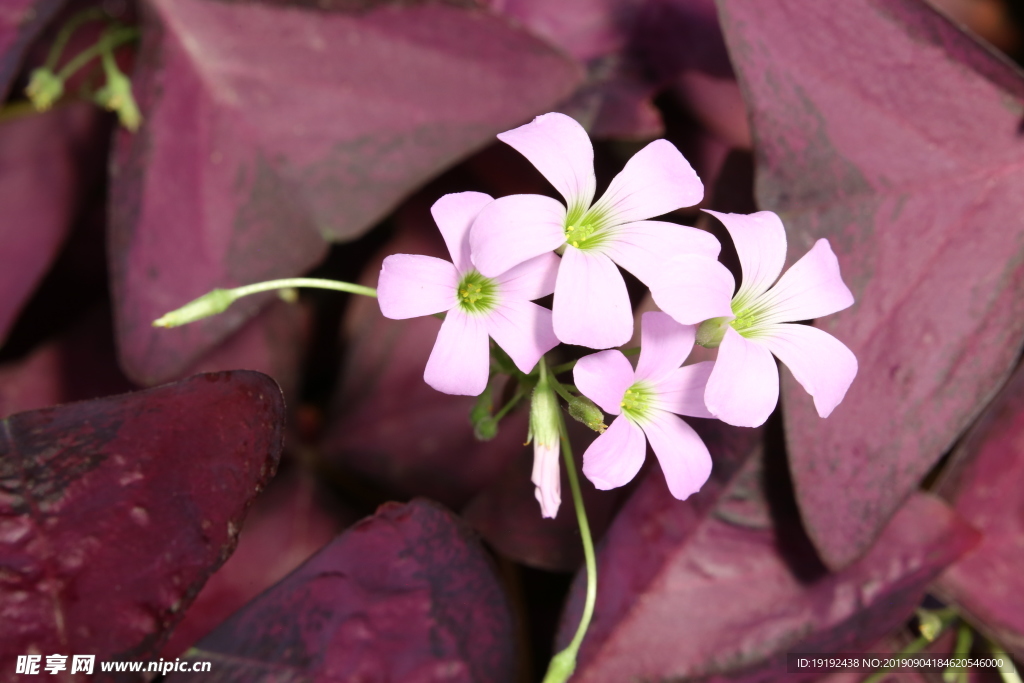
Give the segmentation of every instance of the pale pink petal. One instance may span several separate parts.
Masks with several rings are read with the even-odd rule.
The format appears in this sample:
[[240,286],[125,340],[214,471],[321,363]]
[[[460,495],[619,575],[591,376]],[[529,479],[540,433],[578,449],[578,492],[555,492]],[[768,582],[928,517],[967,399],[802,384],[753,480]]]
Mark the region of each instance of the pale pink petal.
[[598,490],[607,490],[625,485],[634,478],[644,462],[646,451],[646,440],[643,431],[626,417],[622,416],[616,418],[605,432],[596,438],[584,453],[583,472]]
[[529,373],[543,354],[558,345],[559,341],[555,336],[552,328],[551,311],[529,301],[517,300],[504,300],[494,310],[484,316],[487,332],[508,355],[522,372]]
[[396,254],[384,258],[378,282],[378,300],[383,316],[392,319],[404,319],[433,314],[448,310],[457,304],[456,291],[459,276],[453,264],[438,258],[422,255]]
[[717,260],[720,250],[720,244],[714,236],[707,232],[686,226],[657,221],[639,221],[612,228],[612,233],[600,247],[601,251],[648,286],[660,276],[671,259],[679,255],[694,254]]
[[746,427],[757,427],[764,423],[777,405],[779,392],[779,379],[777,367],[769,349],[760,343],[745,338],[728,326],[707,384],[705,402],[708,409],[715,417],[731,425]]
[[557,200],[539,195],[510,195],[496,200],[485,207],[476,218],[470,233],[471,260],[478,270],[487,277],[496,277],[525,261],[558,248],[565,242],[564,225],[566,210]]
[[534,443],[534,457],[531,480],[535,487],[535,496],[541,507],[542,516],[546,518],[552,518],[556,517],[561,501],[560,488],[561,479],[559,465],[560,446],[557,441],[553,444],[546,444]]
[[593,160],[593,147],[587,134],[580,124],[570,117],[560,113],[550,113],[536,117],[533,122],[498,135],[499,139],[514,148],[529,160],[565,199],[568,207],[586,210],[592,202],[596,185]]
[[767,329],[760,340],[789,368],[795,378],[813,398],[819,417],[826,418],[843,399],[858,370],[858,362],[852,351],[832,335],[816,328],[804,325],[778,324]]
[[553,319],[556,336],[563,342],[598,349],[620,346],[629,340],[633,331],[633,317],[627,290],[621,274],[613,262],[604,254],[582,251],[570,246],[564,252],[557,277],[553,310]]
[[471,268],[469,236],[473,221],[483,208],[493,200],[489,195],[477,192],[462,192],[442,196],[431,208],[431,213],[443,237],[454,264],[462,275]]
[[713,361],[704,361],[676,369],[655,383],[652,388],[657,395],[657,407],[675,414],[695,417],[708,418],[714,417],[707,408],[705,402],[706,387],[714,365]]
[[731,304],[735,281],[728,269],[716,260],[696,255],[675,256],[661,276],[655,279],[650,286],[651,296],[660,308],[682,324],[695,325],[711,318],[733,316]]
[[741,284],[735,298],[738,303],[745,303],[765,292],[779,276],[785,263],[787,248],[787,243],[784,226],[777,215],[767,210],[747,215],[743,214],[721,213],[705,209],[705,212],[717,217],[725,226],[733,240],[739,259],[742,273]]
[[574,368],[574,384],[581,393],[592,400],[607,413],[618,415],[621,410],[621,403],[626,390],[636,381],[633,369],[626,357],[619,350],[607,350],[579,358]]
[[709,451],[697,433],[681,419],[665,411],[655,411],[650,420],[643,425],[643,430],[662,468],[669,490],[676,499],[684,500],[700,489],[707,480],[711,472],[712,464]]
[[649,144],[634,155],[619,174],[614,178],[605,193],[592,209],[592,215],[599,216],[608,224],[616,225],[638,221],[668,213],[682,207],[695,205],[703,199],[704,188],[694,170],[675,146],[666,140],[660,139]]
[[838,261],[827,240],[823,238],[818,240],[812,249],[789,268],[776,284],[757,304],[769,307],[763,322],[768,323],[810,320],[845,309],[854,304],[854,297],[841,278]]
[[641,352],[636,369],[636,379],[655,382],[679,367],[689,355],[694,345],[696,329],[693,325],[682,325],[665,313],[652,311],[643,314],[641,320]]
[[481,316],[467,314],[458,308],[453,308],[446,315],[425,368],[424,379],[428,385],[439,391],[449,394],[477,396],[486,388],[489,372],[489,341],[484,321]]
[[514,299],[530,301],[546,296],[554,292],[558,269],[560,264],[560,259],[554,252],[546,252],[508,270],[494,278],[500,285],[500,289],[503,300]]

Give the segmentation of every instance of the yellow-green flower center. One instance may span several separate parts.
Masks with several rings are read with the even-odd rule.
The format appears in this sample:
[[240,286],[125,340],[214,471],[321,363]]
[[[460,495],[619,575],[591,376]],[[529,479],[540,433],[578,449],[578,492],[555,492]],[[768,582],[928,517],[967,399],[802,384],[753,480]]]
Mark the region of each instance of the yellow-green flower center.
[[567,244],[582,250],[593,249],[601,245],[606,240],[610,233],[603,213],[592,208],[585,211],[577,207],[568,212],[564,227],[564,233]]
[[497,303],[497,283],[493,280],[482,275],[474,269],[467,272],[462,278],[458,285],[456,293],[458,304],[463,311],[475,314],[490,312]]
[[648,419],[650,410],[653,406],[654,400],[654,393],[644,382],[636,382],[627,389],[620,404],[624,415],[635,422],[643,422]]

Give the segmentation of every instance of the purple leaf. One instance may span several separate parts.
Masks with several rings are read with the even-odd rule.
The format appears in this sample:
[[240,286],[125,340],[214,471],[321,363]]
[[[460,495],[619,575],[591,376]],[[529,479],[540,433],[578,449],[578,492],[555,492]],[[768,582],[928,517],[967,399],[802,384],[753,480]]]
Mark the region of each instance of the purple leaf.
[[[839,574],[828,574],[820,564],[798,524],[796,510],[775,496],[783,490],[774,479],[781,462],[763,463],[757,431],[711,425],[718,435],[705,436],[716,465],[711,479],[699,493],[682,503],[670,495],[660,474],[650,474],[614,521],[598,554],[598,597],[594,621],[583,643],[576,678],[579,682],[694,679],[713,674],[733,680],[764,680],[767,674],[784,669],[786,652],[852,652],[879,639],[912,614],[932,577],[976,542],[976,534],[939,500],[923,494],[912,497],[886,528],[878,542],[864,558]],[[578,623],[584,584],[578,574],[560,631],[559,644],[567,643]]]
[[59,107],[47,113],[13,118],[0,124],[0,234],[0,341],[1,345],[17,315],[55,258],[80,208],[80,201],[87,190],[96,183],[105,138],[103,117],[90,103]]
[[864,553],[897,510],[1007,376],[1024,339],[1024,233],[1024,176],[1020,172],[1024,141],[1019,129],[1024,111],[1024,83],[1018,71],[919,0],[856,0],[835,5],[795,0],[719,0],[724,29],[750,107],[758,161],[758,195],[761,208],[779,211],[789,231],[791,261],[805,253],[818,237],[829,238],[857,304],[818,324],[850,347],[859,358],[860,372],[844,401],[826,421],[817,417],[810,398],[785,371],[783,398],[791,464],[797,497],[808,532],[826,563],[840,569]]
[[66,0],[4,0],[4,6],[0,16],[0,102],[5,101],[12,83],[21,66],[22,60],[29,45],[66,2]]
[[111,262],[122,362],[130,376],[147,383],[174,376],[254,313],[266,297],[242,300],[225,314],[174,330],[153,330],[151,320],[210,290],[303,273],[322,258],[327,240],[346,241],[362,234],[416,187],[501,132],[545,110],[568,94],[580,80],[579,65],[510,23],[483,10],[444,3],[372,3],[361,11],[305,9],[260,3],[235,4],[202,0],[154,0],[145,15],[143,40],[134,82],[145,122],[136,136],[121,131],[115,144]]
[[[238,612],[190,651],[189,659],[214,661],[212,672],[204,677],[211,681],[273,680],[344,681],[408,681],[412,683],[442,681],[483,681],[498,683],[517,681],[511,612],[485,551],[470,531],[451,513],[435,503],[420,499],[405,505],[391,503],[350,529],[277,585]],[[171,674],[166,681],[192,680],[188,675]]]
[[1024,513],[1020,494],[1024,487],[1024,369],[1019,369],[951,457],[950,469],[944,473],[938,489],[964,518],[982,532],[982,541],[974,550],[952,566],[941,576],[938,584],[943,594],[953,600],[972,621],[1020,658],[1024,658],[1024,577],[1020,571],[1024,559]]
[[[376,299],[354,298],[346,314],[343,332],[347,340],[347,354],[342,371],[342,380],[334,404],[335,412],[321,448],[328,460],[398,496],[426,495],[459,509],[472,495],[498,478],[512,458],[532,458],[532,450],[523,446],[527,433],[527,411],[519,409],[502,421],[497,437],[488,443],[476,440],[468,417],[476,398],[439,393],[424,382],[424,369],[442,321],[430,316],[405,320],[384,319]],[[366,268],[359,282],[375,287],[384,255],[394,253],[423,254],[450,259],[440,234],[429,216],[426,204],[418,199],[405,207],[398,216],[399,234]]]
[[4,590],[0,595],[0,680],[14,681],[15,656],[30,653],[95,653],[98,660],[152,656],[206,579],[232,551],[247,505],[274,472],[281,448],[284,407],[279,388],[265,375],[244,371],[203,375],[152,390],[14,415],[4,420],[0,452],[0,566],[5,567]]
[[328,497],[325,491],[309,473],[284,461],[282,469],[257,498],[248,514],[234,553],[207,581],[161,651],[161,656],[169,660],[177,657],[245,604],[290,573],[313,554],[332,541],[337,534],[357,520],[357,516]]

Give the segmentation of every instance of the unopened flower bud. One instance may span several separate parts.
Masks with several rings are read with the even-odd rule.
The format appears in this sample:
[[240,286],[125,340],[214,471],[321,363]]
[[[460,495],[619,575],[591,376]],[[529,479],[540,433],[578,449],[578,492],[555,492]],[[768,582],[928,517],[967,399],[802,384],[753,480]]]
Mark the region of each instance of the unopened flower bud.
[[234,301],[236,297],[232,289],[215,289],[210,292],[188,303],[180,308],[166,314],[152,323],[154,327],[170,328],[186,324],[221,313],[227,309]]
[[135,132],[141,123],[142,117],[132,93],[130,79],[118,70],[107,69],[107,83],[95,93],[95,99],[97,103],[109,110],[117,112],[120,123],[130,131]]
[[603,433],[608,427],[603,422],[604,418],[604,414],[596,404],[588,398],[581,396],[575,396],[568,402],[569,414],[576,420],[583,423],[589,428],[599,433]]
[[44,67],[32,70],[29,84],[26,89],[26,94],[36,109],[40,111],[48,110],[63,95],[64,89],[63,81],[59,78],[49,69]]
[[560,410],[556,395],[546,378],[542,378],[534,390],[531,402],[529,435],[528,444],[531,439],[534,446],[534,461],[531,479],[535,486],[535,496],[540,504],[543,518],[555,518],[560,504],[560,476],[559,467],[560,439]]

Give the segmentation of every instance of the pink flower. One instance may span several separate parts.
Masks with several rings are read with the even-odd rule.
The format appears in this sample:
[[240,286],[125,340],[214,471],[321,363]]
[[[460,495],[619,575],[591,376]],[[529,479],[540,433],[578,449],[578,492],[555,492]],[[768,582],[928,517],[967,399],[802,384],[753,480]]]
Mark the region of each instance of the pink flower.
[[641,353],[635,372],[624,355],[617,350],[603,351],[580,359],[575,366],[574,375],[576,387],[608,413],[618,415],[607,430],[593,442],[584,455],[583,472],[598,489],[605,490],[621,486],[632,480],[644,462],[648,439],[660,463],[671,493],[681,500],[698,491],[711,473],[711,459],[707,448],[694,430],[676,415],[711,417],[704,403],[704,393],[712,362],[702,362],[679,368],[693,348],[696,327],[690,325],[680,325],[664,312],[648,312],[643,315],[641,323]]
[[[537,117],[533,122],[497,136],[528,158],[564,198],[567,205],[540,195],[514,195],[500,198],[480,212],[471,231],[472,260],[483,275],[494,276],[526,260],[557,249],[565,249],[557,277],[553,310],[554,332],[562,342],[604,349],[625,343],[632,336],[633,322],[630,303],[617,263],[648,285],[659,276],[667,260],[682,254],[703,256],[697,267],[713,267],[721,246],[709,233],[676,224],[645,220],[701,201],[704,186],[678,150],[666,140],[655,140],[635,155],[615,178],[601,199],[594,203],[595,181],[592,144],[583,128],[567,115],[552,113]],[[706,316],[688,322],[699,323]]]
[[431,211],[455,263],[424,255],[395,254],[384,259],[378,285],[379,305],[384,316],[393,319],[405,319],[448,311],[425,368],[424,379],[433,388],[448,394],[480,395],[488,382],[490,360],[488,337],[493,338],[523,372],[530,372],[541,356],[559,343],[552,330],[551,311],[530,302],[554,291],[558,260],[554,254],[539,255],[493,277],[485,277],[474,268],[469,258],[469,228],[480,210],[493,201],[487,194],[473,192],[444,195],[433,206]]
[[788,366],[800,385],[812,396],[819,416],[827,417],[844,397],[858,370],[855,354],[833,336],[814,327],[790,323],[813,319],[848,308],[855,300],[841,278],[838,261],[826,239],[821,239],[772,286],[782,270],[787,254],[786,232],[777,214],[766,211],[748,215],[709,212],[724,223],[734,241],[742,271],[742,284],[731,300],[732,315],[704,322],[698,332],[698,340],[707,346],[719,345],[719,352],[705,392],[706,405],[714,416],[729,424],[752,427],[762,425],[777,405],[780,379],[772,353]]

